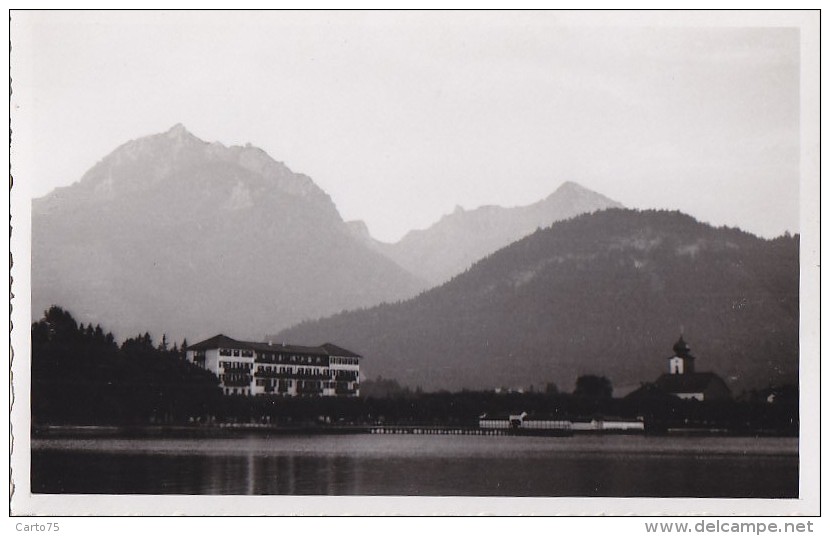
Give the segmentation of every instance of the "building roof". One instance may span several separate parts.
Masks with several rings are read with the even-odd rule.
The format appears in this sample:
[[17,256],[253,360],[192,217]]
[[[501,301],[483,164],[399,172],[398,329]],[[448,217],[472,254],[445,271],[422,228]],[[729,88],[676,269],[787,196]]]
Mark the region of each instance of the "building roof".
[[314,347],[295,345],[291,345],[283,343],[263,342],[258,342],[254,343],[247,343],[254,349],[259,352],[287,353],[305,355],[326,356],[330,355],[321,347]]
[[710,372],[701,372],[699,373],[669,374],[667,373],[660,376],[655,383],[662,390],[669,393],[700,393],[705,391],[715,383],[719,383],[726,387],[725,383],[717,374]]
[[645,383],[624,397],[627,400],[643,400],[668,402],[676,400],[675,396],[661,389],[655,383]]
[[282,343],[239,341],[220,334],[190,346],[187,350],[204,350],[220,348],[254,350],[258,352],[267,352],[291,354],[323,356],[354,357],[358,358],[362,356],[330,343],[312,347],[308,346],[290,345]]
[[330,356],[344,357],[357,358],[361,358],[362,356],[341,347],[335,345],[331,343],[326,343],[321,346]]
[[220,334],[195,344],[188,346],[188,350],[204,350],[218,348],[229,348],[252,349],[249,344],[242,341],[235,340],[222,334]]

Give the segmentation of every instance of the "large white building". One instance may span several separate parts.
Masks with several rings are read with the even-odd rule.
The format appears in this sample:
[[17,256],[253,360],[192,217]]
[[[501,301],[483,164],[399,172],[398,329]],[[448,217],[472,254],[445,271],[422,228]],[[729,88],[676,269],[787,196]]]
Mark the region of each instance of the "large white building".
[[317,347],[238,341],[223,335],[218,335],[187,348],[187,360],[218,375],[223,393],[233,395],[258,395],[273,394],[287,396],[359,396],[359,361],[362,356],[329,343]]

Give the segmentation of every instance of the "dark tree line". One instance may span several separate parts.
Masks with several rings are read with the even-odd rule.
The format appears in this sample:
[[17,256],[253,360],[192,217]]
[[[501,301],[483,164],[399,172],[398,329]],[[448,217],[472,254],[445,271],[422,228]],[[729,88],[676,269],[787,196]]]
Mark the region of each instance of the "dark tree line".
[[106,423],[123,424],[157,422],[186,422],[193,418],[202,418],[215,413],[221,397],[217,378],[212,374],[190,364],[184,358],[186,344],[169,346],[165,336],[157,346],[148,333],[125,340],[119,347],[111,333],[105,333],[100,326],[78,324],[69,312],[53,305],[32,328],[32,419],[34,424],[101,424]]
[[564,419],[643,418],[648,433],[663,433],[670,429],[707,429],[722,430],[726,433],[749,434],[760,433],[794,435],[799,432],[797,398],[769,403],[762,399],[724,400],[704,402],[685,400],[659,393],[634,399],[584,396],[571,393],[502,393],[475,391],[425,393],[406,390],[391,396],[362,396],[358,398],[327,398],[320,397],[296,398],[227,396],[216,419],[222,422],[255,423],[297,427],[349,425],[445,426],[476,427],[481,414],[499,417],[526,412],[532,416]]
[[766,430],[776,433],[798,433],[798,388],[753,391],[737,400],[702,402],[680,400],[655,390],[643,389],[638,397],[612,398],[612,384],[605,376],[585,375],[578,379],[572,393],[560,392],[554,387],[539,392],[445,391],[428,393],[402,386],[393,379],[366,380],[361,385],[361,398],[288,398],[276,396],[222,396],[216,376],[185,361],[186,342],[170,345],[165,336],[155,345],[148,332],[128,339],[120,345],[99,326],[80,326],[68,311],[53,306],[32,328],[32,424],[106,424],[127,425],[229,422],[300,426],[370,424],[476,426],[480,414],[501,415],[520,412],[562,418],[623,417],[644,417],[650,430],[658,432],[677,426],[723,428],[735,432]]
[[[735,399],[707,401],[683,400],[665,393],[649,382],[635,393],[623,398],[614,398],[612,382],[604,376],[589,374],[578,377],[571,393],[561,392],[552,384],[543,391],[515,392],[472,391],[427,393],[401,386],[396,380],[380,378],[361,382],[362,417],[389,424],[476,425],[479,414],[503,416],[524,411],[532,415],[569,419],[614,418],[644,418],[647,431],[654,433],[666,432],[670,428],[687,429],[694,428],[726,430],[731,433],[762,433],[796,435],[799,429],[799,395],[797,386],[787,385],[744,392]],[[281,412],[271,413],[274,417],[286,417]],[[338,418],[350,418],[348,414],[337,414]],[[325,411],[329,409],[322,406],[315,409]]]

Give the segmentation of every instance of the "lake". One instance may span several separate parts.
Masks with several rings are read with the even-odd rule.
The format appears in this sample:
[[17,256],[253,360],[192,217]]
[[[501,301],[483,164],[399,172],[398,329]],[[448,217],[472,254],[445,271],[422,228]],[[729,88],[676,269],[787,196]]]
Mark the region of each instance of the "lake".
[[241,434],[231,438],[49,438],[32,440],[32,493],[115,494],[322,495],[416,496],[629,497],[798,498],[798,438],[694,437],[620,435],[576,435],[572,437],[369,435],[262,436]]

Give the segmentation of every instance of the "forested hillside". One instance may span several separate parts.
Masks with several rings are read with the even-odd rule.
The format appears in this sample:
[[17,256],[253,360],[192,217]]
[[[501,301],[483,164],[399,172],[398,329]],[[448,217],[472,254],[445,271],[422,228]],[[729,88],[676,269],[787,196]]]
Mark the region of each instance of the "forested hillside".
[[765,240],[736,229],[711,227],[679,212],[612,209],[557,223],[494,253],[447,283],[400,304],[386,304],[295,326],[275,336],[274,340],[308,341],[333,340],[365,356],[361,366],[369,378],[379,375],[427,390],[445,389],[572,385],[578,375],[596,373],[610,378],[615,386],[636,386],[665,372],[672,345],[682,330],[696,357],[698,370],[715,372],[726,379],[733,391],[798,380],[799,236]]

